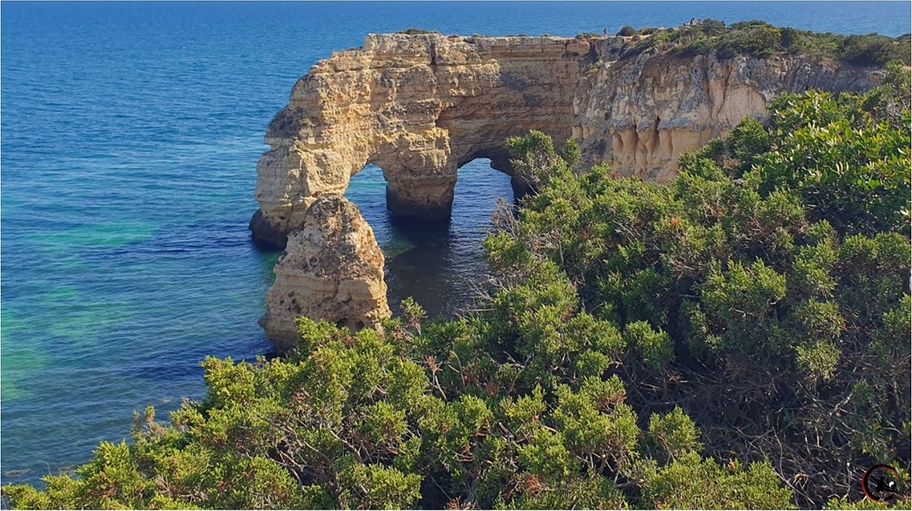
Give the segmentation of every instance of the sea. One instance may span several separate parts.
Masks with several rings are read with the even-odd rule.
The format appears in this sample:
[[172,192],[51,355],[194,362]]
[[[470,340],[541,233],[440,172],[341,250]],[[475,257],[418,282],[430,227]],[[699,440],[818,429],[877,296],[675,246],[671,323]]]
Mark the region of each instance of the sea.
[[[247,224],[257,206],[253,194],[266,124],[287,101],[292,86],[314,63],[336,51],[360,46],[366,34],[419,28],[453,34],[573,36],[581,32],[614,33],[623,26],[676,26],[694,18],[714,18],[728,23],[759,18],[777,25],[845,34],[879,33],[894,36],[909,32],[910,2],[794,2],[464,3],[258,3],[1,2],[0,7],[0,120],[0,258],[0,483],[35,482],[88,461],[97,443],[128,438],[132,413],[153,404],[163,418],[186,398],[198,401],[205,393],[199,362],[208,355],[245,360],[272,353],[258,322],[278,254],[252,245]],[[513,199],[508,177],[491,169],[487,160],[474,160],[460,169],[451,222],[440,226],[404,225],[391,221],[386,210],[382,172],[370,166],[353,178],[348,194],[371,225],[386,256],[391,304],[411,295],[435,317],[456,314],[470,306],[475,287],[486,271],[480,247],[499,198]]]

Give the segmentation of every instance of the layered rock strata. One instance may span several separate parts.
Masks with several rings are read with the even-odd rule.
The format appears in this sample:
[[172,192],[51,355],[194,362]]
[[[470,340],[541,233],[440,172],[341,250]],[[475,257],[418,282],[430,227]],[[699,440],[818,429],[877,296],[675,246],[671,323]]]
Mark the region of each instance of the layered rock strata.
[[[458,167],[480,156],[505,161],[502,146],[504,139],[538,128],[563,141],[572,133],[572,97],[580,79],[581,62],[591,45],[584,41],[545,37],[527,38],[466,38],[429,35],[374,35],[366,37],[363,49],[337,53],[318,64],[294,86],[289,103],[270,123],[265,141],[273,148],[259,160],[256,196],[265,221],[274,231],[288,233],[299,225],[310,202],[322,192],[344,193],[350,178],[370,162],[382,168],[387,184],[388,208],[397,213],[430,218],[448,217],[453,197]],[[266,229],[254,229],[255,237]]]
[[[387,184],[387,206],[393,213],[429,218],[449,216],[458,167],[478,157],[490,158],[495,169],[511,172],[503,146],[505,139],[538,128],[560,143],[571,136],[581,144],[583,164],[608,163],[617,174],[664,182],[675,176],[678,157],[729,131],[745,117],[766,118],[769,100],[784,92],[797,92],[812,88],[836,91],[865,89],[879,81],[879,70],[854,67],[831,60],[796,56],[718,58],[641,49],[633,38],[479,37],[392,34],[367,36],[361,49],[342,51],[319,63],[294,85],[288,105],[271,121],[264,141],[272,148],[259,159],[256,196],[261,208],[250,222],[255,240],[279,247],[289,244],[277,267],[264,324],[270,337],[284,343],[293,337],[293,316],[299,314],[357,327],[373,325],[388,312],[382,273],[383,258],[369,229],[355,207],[340,197],[352,177],[369,163],[381,167]],[[515,189],[521,193],[521,179],[513,178]]]
[[585,163],[608,162],[618,174],[666,181],[674,176],[678,156],[730,130],[745,117],[765,118],[769,101],[779,93],[816,88],[836,91],[864,89],[876,81],[879,71],[849,66],[835,61],[797,56],[776,56],[764,59],[742,56],[721,60],[711,55],[680,56],[651,49],[633,55],[634,39],[623,37],[572,39],[552,37],[448,37],[437,34],[367,36],[362,49],[343,51],[317,64],[294,86],[289,103],[270,123],[265,140],[272,148],[259,160],[256,195],[261,213],[250,223],[255,237],[267,243],[281,246],[283,237],[300,225],[310,203],[322,193],[344,193],[351,177],[371,162],[382,168],[387,184],[388,207],[395,213],[431,218],[449,216],[458,167],[478,157],[492,158],[495,168],[510,172],[502,147],[505,138],[539,128],[560,142],[571,136],[581,143]]
[[286,247],[275,268],[275,282],[267,294],[267,311],[261,321],[267,335],[281,353],[294,346],[296,339],[295,318],[304,316],[325,320],[356,330],[365,327],[376,327],[380,320],[390,315],[386,297],[387,289],[383,276],[384,258],[370,227],[353,204],[339,194],[326,194],[315,200],[308,209],[301,226],[289,235]]
[[618,175],[639,177],[652,181],[667,182],[675,176],[679,157],[682,153],[695,150],[732,129],[745,118],[767,119],[770,100],[784,93],[817,89],[837,92],[865,90],[879,81],[882,71],[851,66],[829,59],[812,58],[798,55],[761,58],[742,56],[720,60],[712,53],[687,56],[650,50],[634,56],[624,56],[626,43],[615,38],[594,42],[597,63],[583,75],[575,91],[572,137],[580,142],[585,164],[608,163]]

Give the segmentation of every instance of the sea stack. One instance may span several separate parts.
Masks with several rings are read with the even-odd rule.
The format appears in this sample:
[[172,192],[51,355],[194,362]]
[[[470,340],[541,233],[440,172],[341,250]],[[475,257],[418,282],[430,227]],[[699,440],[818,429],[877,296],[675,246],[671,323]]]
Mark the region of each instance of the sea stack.
[[367,327],[377,327],[380,320],[390,315],[386,297],[387,287],[384,280],[384,258],[370,227],[353,204],[339,194],[327,194],[316,199],[309,208],[300,227],[289,235],[286,247],[275,268],[276,280],[267,295],[267,311],[261,321],[266,333],[281,353],[296,345],[295,318],[302,316],[325,320],[356,330]]

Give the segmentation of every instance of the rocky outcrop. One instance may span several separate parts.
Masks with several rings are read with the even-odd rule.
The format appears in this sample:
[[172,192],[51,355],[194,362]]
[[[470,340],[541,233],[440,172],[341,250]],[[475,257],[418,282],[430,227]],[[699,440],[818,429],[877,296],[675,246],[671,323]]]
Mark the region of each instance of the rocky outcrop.
[[828,60],[785,55],[763,59],[742,57],[720,60],[711,55],[681,56],[649,50],[633,55],[631,37],[572,39],[552,37],[448,37],[437,34],[368,35],[361,49],[340,52],[317,64],[294,86],[289,103],[271,122],[265,140],[272,148],[259,160],[256,196],[262,212],[251,224],[255,238],[280,246],[284,236],[302,224],[310,203],[322,193],[344,193],[350,178],[370,162],[382,168],[387,182],[387,206],[395,213],[431,218],[449,215],[458,167],[476,157],[491,157],[496,168],[510,172],[502,147],[505,138],[539,128],[559,141],[571,136],[580,142],[586,163],[608,162],[618,174],[665,181],[674,175],[678,156],[733,128],[745,116],[764,118],[768,102],[781,92],[818,88],[835,91],[864,89],[875,81],[877,72]]
[[[447,217],[450,212],[458,167],[478,157],[491,158],[494,168],[510,173],[503,145],[506,138],[536,129],[546,132],[559,143],[571,136],[580,143],[584,164],[608,163],[617,174],[664,182],[674,177],[679,156],[732,129],[745,117],[766,118],[769,101],[779,93],[816,88],[837,91],[865,89],[878,81],[880,71],[850,66],[830,60],[795,56],[717,58],[712,55],[689,55],[642,48],[632,38],[482,37],[393,34],[367,36],[361,49],[340,52],[319,63],[294,85],[288,105],[271,121],[264,141],[272,148],[259,159],[256,197],[261,207],[249,224],[256,240],[274,246],[289,244],[277,267],[264,324],[268,335],[283,344],[294,337],[293,316],[306,315],[356,327],[373,325],[388,312],[382,271],[383,259],[370,230],[353,206],[341,198],[352,176],[370,163],[381,167],[387,183],[387,207],[394,213],[429,218]],[[522,179],[513,178],[516,191],[522,193]]]
[[785,92],[799,92],[809,89],[839,91],[868,89],[879,79],[879,71],[849,66],[833,60],[797,56],[773,56],[766,58],[740,56],[720,60],[712,53],[688,56],[651,50],[632,57],[623,58],[625,45],[616,38],[594,43],[598,63],[583,76],[575,93],[573,138],[580,141],[585,164],[608,163],[617,174],[624,176],[638,176],[651,181],[666,182],[674,177],[681,153],[694,150],[729,131],[745,118],[765,119],[768,115],[767,106],[771,100]]
[[365,327],[376,327],[380,320],[390,315],[386,297],[387,288],[383,278],[384,258],[371,229],[355,206],[339,194],[326,194],[315,200],[309,208],[301,226],[288,236],[287,245],[275,268],[276,281],[267,293],[267,311],[261,322],[268,336],[282,353],[295,345],[296,337],[295,317],[303,316],[326,320],[356,330]]
[[458,167],[480,156],[505,163],[502,145],[505,138],[538,128],[561,140],[570,136],[573,116],[572,99],[580,77],[581,63],[592,47],[585,41],[547,37],[467,38],[425,34],[421,35],[373,35],[366,37],[363,49],[338,53],[319,63],[294,86],[288,106],[277,115],[268,128],[266,141],[272,148],[259,162],[256,196],[264,219],[274,231],[289,233],[300,224],[310,202],[322,192],[344,193],[351,177],[370,162],[382,168],[387,182],[388,207],[394,212],[432,218],[449,216]]

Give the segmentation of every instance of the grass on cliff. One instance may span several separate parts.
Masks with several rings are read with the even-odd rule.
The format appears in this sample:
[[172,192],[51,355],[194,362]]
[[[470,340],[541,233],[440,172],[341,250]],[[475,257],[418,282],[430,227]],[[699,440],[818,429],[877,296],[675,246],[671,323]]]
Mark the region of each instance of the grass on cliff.
[[721,58],[728,58],[740,55],[767,57],[777,54],[797,54],[832,58],[858,66],[882,66],[895,60],[908,65],[910,61],[910,38],[908,34],[895,38],[875,34],[846,36],[828,33],[821,33],[774,26],[762,21],[749,21],[726,25],[720,21],[709,19],[693,24],[670,29],[645,28],[638,31],[626,26],[624,35],[641,37],[632,51],[638,53],[650,48],[690,55],[714,52]]
[[404,30],[397,32],[398,34],[413,35],[438,34],[440,33],[436,31],[432,31],[416,28],[409,28]]

